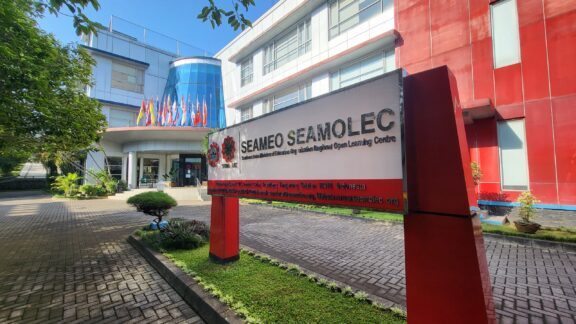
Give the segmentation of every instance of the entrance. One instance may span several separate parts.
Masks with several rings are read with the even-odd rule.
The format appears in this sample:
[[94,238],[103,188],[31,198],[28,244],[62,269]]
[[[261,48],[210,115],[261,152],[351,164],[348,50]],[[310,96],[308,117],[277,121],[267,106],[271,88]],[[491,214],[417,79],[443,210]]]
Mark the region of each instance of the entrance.
[[205,159],[199,154],[181,154],[179,161],[179,177],[178,186],[199,186],[202,182],[205,177],[206,172],[205,167]]

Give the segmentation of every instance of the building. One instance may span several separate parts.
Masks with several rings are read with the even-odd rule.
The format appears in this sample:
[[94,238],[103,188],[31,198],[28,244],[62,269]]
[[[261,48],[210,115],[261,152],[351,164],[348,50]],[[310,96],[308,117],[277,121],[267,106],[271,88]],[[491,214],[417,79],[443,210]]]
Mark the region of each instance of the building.
[[[165,180],[172,182],[172,186],[186,186],[195,185],[206,177],[206,163],[201,151],[202,142],[209,129],[226,126],[223,103],[220,61],[205,55],[197,56],[182,56],[201,51],[185,44],[148,30],[141,30],[143,37],[129,35],[113,28],[111,23],[110,29],[83,37],[83,47],[88,50],[96,62],[93,72],[94,85],[87,89],[89,95],[101,102],[109,125],[100,143],[102,150],[89,153],[86,163],[87,170],[109,169],[114,178],[126,181],[130,188],[155,187],[158,182]],[[116,18],[114,26],[123,25],[135,29],[133,25]],[[145,111],[139,120],[140,109]],[[87,174],[87,182],[94,180]],[[150,103],[154,106],[150,114]]]
[[247,29],[215,55],[222,63],[225,102],[229,123],[237,123],[402,67],[410,74],[447,64],[456,77],[465,121],[471,158],[478,163],[483,174],[477,187],[480,204],[510,206],[520,192],[530,190],[541,202],[538,207],[555,209],[576,210],[576,62],[576,2],[561,0],[463,0],[459,1],[399,0],[281,0]]

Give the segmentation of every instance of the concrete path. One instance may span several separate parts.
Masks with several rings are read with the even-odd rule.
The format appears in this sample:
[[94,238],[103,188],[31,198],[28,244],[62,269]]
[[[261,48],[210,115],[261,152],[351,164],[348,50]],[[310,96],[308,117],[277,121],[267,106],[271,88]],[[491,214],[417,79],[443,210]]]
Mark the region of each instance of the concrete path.
[[74,323],[97,322],[147,323],[151,322],[186,323],[202,322],[200,318],[136,251],[124,241],[128,234],[148,221],[147,217],[133,212],[123,203],[112,204],[107,200],[75,201],[54,200],[42,197],[16,197],[0,200],[0,323],[54,323],[59,322]]

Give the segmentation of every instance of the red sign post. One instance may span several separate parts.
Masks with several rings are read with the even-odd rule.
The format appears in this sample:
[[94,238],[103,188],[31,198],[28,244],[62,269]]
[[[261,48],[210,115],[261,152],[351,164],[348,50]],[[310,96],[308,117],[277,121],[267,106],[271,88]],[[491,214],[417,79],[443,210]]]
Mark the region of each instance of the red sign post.
[[[234,136],[225,130],[221,137],[226,137],[224,145],[211,145],[207,158],[213,168],[218,168],[223,161],[217,179],[209,179],[209,192],[213,195],[212,202],[210,256],[214,261],[225,262],[239,259],[239,212],[238,197],[256,197],[271,200],[281,200],[368,207],[376,209],[405,211],[404,221],[408,319],[409,323],[495,323],[490,282],[479,218],[470,210],[476,199],[473,186],[463,120],[454,79],[445,66],[436,69],[409,76],[395,85],[387,83],[394,75],[382,76],[383,88],[377,79],[319,99],[309,105],[311,109],[305,119],[314,120],[318,107],[334,101],[335,105],[324,107],[336,116],[325,123],[318,123],[318,130],[332,130],[333,137],[317,145],[302,144],[297,152],[306,154],[307,160],[299,160],[293,156],[290,165],[298,165],[298,170],[309,161],[311,168],[317,167],[318,156],[317,147],[332,151],[350,149],[331,165],[350,159],[353,152],[386,152],[381,160],[359,159],[357,163],[365,163],[358,170],[330,180],[330,164],[322,165],[313,172],[299,174],[302,178],[291,179],[280,173],[287,172],[278,161],[264,162],[266,158],[278,158],[293,151],[283,148],[287,142],[280,132],[245,141],[246,127],[239,129],[237,141],[242,143],[240,150],[251,152],[255,147],[268,153],[244,155],[245,160],[258,159],[246,165],[247,174],[260,170],[266,177],[276,170],[280,178],[253,179],[242,175],[243,165],[232,156],[236,151]],[[387,100],[386,91],[403,89],[404,110],[390,109],[396,102]],[[350,111],[360,110],[361,115],[346,118],[338,115],[338,106],[345,100],[359,100],[350,107]],[[287,132],[286,138],[311,139],[311,132],[304,128],[302,137],[299,130]],[[401,134],[402,114],[404,114],[404,135]],[[278,118],[273,128],[282,128]],[[405,158],[405,173],[402,166],[401,158]],[[375,171],[365,170],[372,165]],[[345,162],[352,169],[356,165]],[[374,94],[374,85],[380,87]],[[402,147],[406,154],[401,156]]]

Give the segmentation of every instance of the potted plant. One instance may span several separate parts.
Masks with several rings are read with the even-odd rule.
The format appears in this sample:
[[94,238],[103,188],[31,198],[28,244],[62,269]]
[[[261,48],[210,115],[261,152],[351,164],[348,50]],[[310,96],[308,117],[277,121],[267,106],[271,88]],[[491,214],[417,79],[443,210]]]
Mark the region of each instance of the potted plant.
[[483,175],[479,165],[478,162],[471,162],[472,177],[475,185],[478,186],[480,182],[482,175]]
[[130,197],[127,201],[127,203],[134,206],[139,211],[151,216],[156,217],[150,225],[150,229],[161,229],[167,226],[167,222],[163,221],[163,217],[167,216],[171,208],[177,206],[177,203],[175,199],[166,193],[158,191],[153,191],[151,192],[146,192]]
[[533,222],[535,215],[535,208],[533,207],[534,203],[539,202],[536,198],[531,192],[527,191],[522,193],[517,200],[520,204],[520,208],[519,212],[520,220],[514,222],[515,226],[518,231],[523,233],[534,234],[540,229],[541,225],[537,223]]

